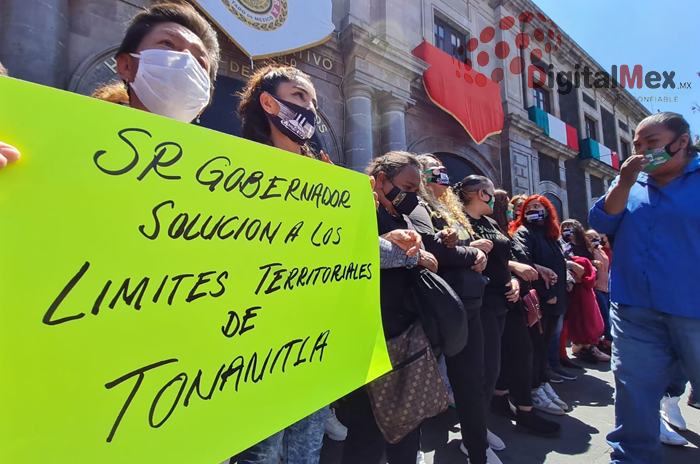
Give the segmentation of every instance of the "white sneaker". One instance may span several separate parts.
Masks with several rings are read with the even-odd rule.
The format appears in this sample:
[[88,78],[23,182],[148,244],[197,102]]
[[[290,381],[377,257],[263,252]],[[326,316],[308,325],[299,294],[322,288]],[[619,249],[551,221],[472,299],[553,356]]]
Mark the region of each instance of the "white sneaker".
[[[502,462],[491,448],[487,448],[486,453],[487,460],[487,464],[502,464]],[[468,458],[469,454],[468,451],[464,445],[464,443],[460,444],[460,449]],[[468,460],[468,464],[472,461]]]
[[416,464],[426,464],[424,453],[422,451],[418,451],[417,457],[416,460]]
[[487,430],[487,437],[488,443],[491,449],[495,451],[501,451],[506,449],[505,443],[496,435],[489,430]]
[[331,440],[336,441],[342,441],[346,440],[348,429],[337,419],[334,408],[330,408],[330,413],[326,424],[325,433]]
[[661,416],[664,421],[682,431],[687,431],[687,425],[682,415],[678,404],[681,397],[671,397],[667,394],[661,401]]
[[546,394],[543,387],[540,388],[532,392],[533,407],[541,411],[554,415],[558,415],[560,416],[565,415],[565,411],[559,406],[553,403],[551,399]]
[[683,437],[673,430],[664,420],[660,420],[660,439],[663,444],[675,446],[684,446],[688,445],[688,441]]
[[559,406],[562,410],[567,411],[569,410],[569,406],[562,400],[558,396],[554,390],[549,383],[545,383],[545,384],[542,388],[547,396],[555,405]]

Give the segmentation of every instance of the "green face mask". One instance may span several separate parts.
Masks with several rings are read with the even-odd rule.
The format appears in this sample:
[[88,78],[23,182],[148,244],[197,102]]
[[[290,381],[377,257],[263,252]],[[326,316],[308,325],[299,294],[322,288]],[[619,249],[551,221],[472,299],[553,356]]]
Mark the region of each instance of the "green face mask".
[[643,171],[648,173],[654,170],[671,159],[680,149],[673,152],[670,151],[670,146],[678,140],[678,138],[664,147],[651,150],[647,150],[644,155],[649,161],[649,165]]
[[493,212],[493,208],[495,203],[495,196],[484,191],[485,194],[490,196],[490,200],[487,202],[486,202],[492,212]]
[[513,210],[509,209],[506,214],[507,215],[507,219],[510,223],[511,222],[514,220],[514,214]]

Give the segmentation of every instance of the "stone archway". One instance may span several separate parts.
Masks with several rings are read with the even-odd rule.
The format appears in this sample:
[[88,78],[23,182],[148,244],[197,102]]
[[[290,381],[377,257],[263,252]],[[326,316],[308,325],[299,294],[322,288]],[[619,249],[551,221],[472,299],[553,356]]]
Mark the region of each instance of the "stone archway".
[[411,143],[407,150],[415,154],[427,153],[437,153],[442,152],[455,155],[460,158],[473,167],[476,172],[485,176],[492,180],[497,186],[502,184],[502,178],[499,170],[481,153],[474,147],[463,142],[463,141],[449,137],[442,137],[426,136]]
[[119,47],[119,44],[115,44],[85,59],[77,69],[70,81],[68,88],[69,91],[80,94],[89,96],[98,88],[109,83],[116,82],[120,82],[117,72],[115,55]]

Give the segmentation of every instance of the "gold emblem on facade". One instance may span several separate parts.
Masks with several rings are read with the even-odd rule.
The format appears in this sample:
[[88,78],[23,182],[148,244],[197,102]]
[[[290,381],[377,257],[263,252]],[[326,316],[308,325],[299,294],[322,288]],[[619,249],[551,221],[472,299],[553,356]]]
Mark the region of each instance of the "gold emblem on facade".
[[223,3],[232,14],[247,25],[257,30],[269,32],[279,29],[285,22],[288,16],[288,0],[221,0]]

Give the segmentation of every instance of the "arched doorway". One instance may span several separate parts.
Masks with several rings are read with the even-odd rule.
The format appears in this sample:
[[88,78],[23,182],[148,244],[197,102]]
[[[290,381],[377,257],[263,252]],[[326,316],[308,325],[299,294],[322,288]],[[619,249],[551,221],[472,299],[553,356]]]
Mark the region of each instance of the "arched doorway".
[[555,209],[558,217],[560,221],[564,220],[563,205],[562,200],[557,196],[552,193],[546,192],[548,193],[544,193],[545,198],[546,198],[551,202]]
[[436,152],[435,154],[442,162],[447,169],[452,183],[455,183],[470,175],[484,175],[476,166],[462,157],[451,153],[443,152]]

